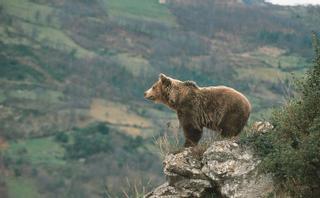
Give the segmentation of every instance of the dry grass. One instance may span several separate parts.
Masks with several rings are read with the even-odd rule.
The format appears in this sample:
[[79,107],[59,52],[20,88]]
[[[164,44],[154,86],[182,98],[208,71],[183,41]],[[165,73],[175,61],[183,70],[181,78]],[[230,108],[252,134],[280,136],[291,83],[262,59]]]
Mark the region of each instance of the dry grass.
[[6,150],[9,146],[7,142],[2,138],[0,136],[0,152],[2,150]]
[[107,122],[111,124],[118,125],[122,127],[122,130],[129,134],[134,136],[141,135],[141,129],[145,129],[149,128],[153,125],[151,121],[138,115],[135,113],[129,110],[127,106],[122,104],[108,101],[100,99],[94,99],[92,102],[90,109],[90,116],[95,120],[100,121]]
[[[184,150],[183,144],[184,142],[183,132],[182,131],[178,133],[170,133],[170,131],[166,131],[163,135],[157,138],[155,138],[155,144],[157,147],[162,158],[169,154],[175,154],[180,152]],[[198,145],[194,146],[192,149],[191,155],[195,158],[200,160],[201,159],[204,152],[211,146],[214,141],[222,140],[221,135],[217,133],[210,130],[204,130],[204,133],[202,138]]]
[[[130,198],[140,198],[144,197],[145,194],[149,192],[148,191],[151,185],[151,180],[147,181],[137,180],[130,181],[129,178],[126,178],[126,182],[124,183],[122,188],[121,191],[121,197]],[[111,198],[118,197],[110,192],[109,191],[107,187],[106,185],[106,187],[103,194],[105,195],[103,197],[107,198]]]
[[166,155],[170,154],[174,154],[182,151],[183,150],[181,138],[176,134],[177,135],[168,135],[168,133],[163,134],[165,135],[159,137],[154,140],[156,146],[157,146],[161,157],[164,158]]
[[92,117],[100,121],[106,121],[114,124],[131,125],[138,125],[142,127],[148,127],[152,126],[152,125],[149,120],[146,119],[134,113],[129,111],[127,106],[122,104],[103,100],[101,99],[94,99],[91,105],[90,113]]
[[278,57],[285,53],[286,51],[283,49],[271,46],[263,46],[257,49],[258,54],[259,53],[267,55],[271,57]]

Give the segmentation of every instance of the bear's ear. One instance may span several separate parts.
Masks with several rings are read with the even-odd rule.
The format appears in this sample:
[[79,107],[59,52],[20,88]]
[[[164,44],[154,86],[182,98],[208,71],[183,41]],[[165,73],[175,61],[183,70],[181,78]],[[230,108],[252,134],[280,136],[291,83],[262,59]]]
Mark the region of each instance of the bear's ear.
[[161,73],[159,76],[160,79],[163,84],[167,86],[171,85],[171,81],[170,78],[169,78],[165,75]]
[[159,75],[159,79],[163,80],[161,79],[165,78],[168,78],[165,74],[161,73]]
[[193,87],[197,88],[199,86],[195,83],[197,82],[191,81],[185,81],[184,83],[186,86]]

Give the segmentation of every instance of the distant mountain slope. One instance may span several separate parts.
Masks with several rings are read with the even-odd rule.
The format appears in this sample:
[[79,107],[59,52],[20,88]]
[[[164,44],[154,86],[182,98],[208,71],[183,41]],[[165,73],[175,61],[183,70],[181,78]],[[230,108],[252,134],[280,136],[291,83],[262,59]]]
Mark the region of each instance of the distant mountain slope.
[[[109,100],[119,100],[126,103],[129,99],[141,103],[143,91],[156,79],[158,73],[163,72],[183,80],[191,79],[196,81],[201,85],[225,84],[239,89],[247,94],[253,102],[255,114],[262,109],[279,104],[291,72],[302,73],[308,64],[306,58],[310,57],[310,32],[319,26],[312,25],[320,22],[315,19],[319,15],[316,8],[308,7],[286,8],[264,4],[259,1],[230,1],[223,3],[216,1],[201,0],[196,3],[173,0],[161,5],[157,0],[135,0],[134,2],[125,0],[65,1],[56,2],[41,0],[3,0],[0,5],[1,24],[0,29],[1,55],[1,102],[13,112],[25,111],[18,103],[29,103],[29,110],[45,113],[42,103],[54,112],[66,107],[71,111],[75,108],[88,109],[92,98],[105,98]],[[45,93],[55,92],[59,95],[54,99],[47,101]],[[30,91],[16,94],[22,87],[26,87]]]
[[[254,104],[256,113],[260,108],[272,106],[279,102],[279,96],[283,94],[283,84],[290,72],[301,72],[307,65],[305,58],[310,56],[310,43],[309,32],[313,28],[312,23],[317,15],[315,8],[303,8],[291,9],[268,5],[260,6],[247,1],[250,5],[241,4],[237,1],[231,1],[227,4],[216,3],[212,1],[203,0],[193,4],[186,4],[179,1],[170,1],[166,4],[160,4],[156,1],[138,0],[134,2],[124,0],[78,1],[65,1],[53,2],[49,1],[5,0],[1,2],[1,24],[0,29],[1,53],[1,78],[3,90],[1,101],[16,111],[20,109],[18,101],[31,103],[41,101],[40,96],[31,97],[23,94],[17,98],[17,94],[8,94],[6,90],[10,89],[10,92],[19,91],[21,86],[27,86],[32,95],[40,86],[61,94],[56,101],[43,101],[56,111],[62,106],[67,106],[72,109],[76,106],[89,107],[91,98],[102,97],[112,100],[116,98],[129,98],[141,102],[143,90],[155,80],[158,73],[163,72],[181,79],[189,79],[197,81],[200,85],[225,84],[236,87],[249,95]],[[44,111],[42,107],[31,106],[29,110]]]
[[[180,130],[175,115],[166,107],[149,103],[143,99],[143,92],[157,79],[160,72],[182,80],[195,80],[200,86],[217,85],[223,84],[234,87],[247,95],[253,104],[252,120],[268,117],[268,108],[284,103],[284,97],[292,94],[289,80],[292,73],[299,75],[309,66],[311,54],[311,31],[320,32],[319,7],[300,7],[290,8],[265,4],[258,0],[231,0],[227,1],[209,0],[168,0],[163,5],[156,0],[1,0],[0,5],[0,139],[4,139],[7,146],[5,151],[0,153],[0,158],[5,162],[4,169],[9,175],[4,182],[0,179],[1,188],[5,187],[9,194],[15,192],[14,196],[34,197],[39,190],[50,197],[63,192],[66,196],[85,197],[89,194],[98,197],[107,193],[110,188],[123,195],[123,188],[115,184],[128,182],[120,179],[119,175],[127,175],[129,180],[141,179],[152,186],[158,184],[148,181],[150,174],[158,183],[161,179],[152,141],[159,133],[175,133]],[[75,138],[82,140],[90,139],[93,146],[82,146],[90,151],[86,158],[70,159],[64,155],[66,148],[74,143]],[[100,129],[90,127],[99,121],[112,128],[113,147],[118,149],[116,153],[104,152],[104,141],[112,141],[105,136],[90,135]],[[103,166],[109,170],[96,173]],[[141,171],[148,171],[149,175],[141,175]],[[129,185],[134,191],[137,186]],[[103,144],[95,144],[101,139]],[[116,146],[129,143],[120,148]],[[70,142],[64,142],[69,136]],[[77,136],[78,132],[84,136]]]

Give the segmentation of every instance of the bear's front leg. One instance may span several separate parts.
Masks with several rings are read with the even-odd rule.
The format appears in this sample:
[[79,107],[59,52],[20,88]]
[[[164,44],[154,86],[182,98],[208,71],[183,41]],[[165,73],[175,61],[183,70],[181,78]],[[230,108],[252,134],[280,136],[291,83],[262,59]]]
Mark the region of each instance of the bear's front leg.
[[184,126],[183,125],[183,129],[185,138],[185,142],[184,147],[192,147],[197,145],[202,136],[202,130],[197,129],[191,125],[189,124]]

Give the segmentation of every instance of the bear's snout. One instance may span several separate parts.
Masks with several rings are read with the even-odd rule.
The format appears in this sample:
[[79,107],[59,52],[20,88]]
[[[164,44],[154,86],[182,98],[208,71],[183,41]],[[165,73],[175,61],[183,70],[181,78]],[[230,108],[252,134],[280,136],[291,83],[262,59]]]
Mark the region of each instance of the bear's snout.
[[152,93],[151,94],[149,90],[147,91],[145,91],[144,94],[144,98],[151,100],[155,100],[155,98]]
[[148,99],[148,91],[147,91],[145,92],[144,93],[144,98]]

